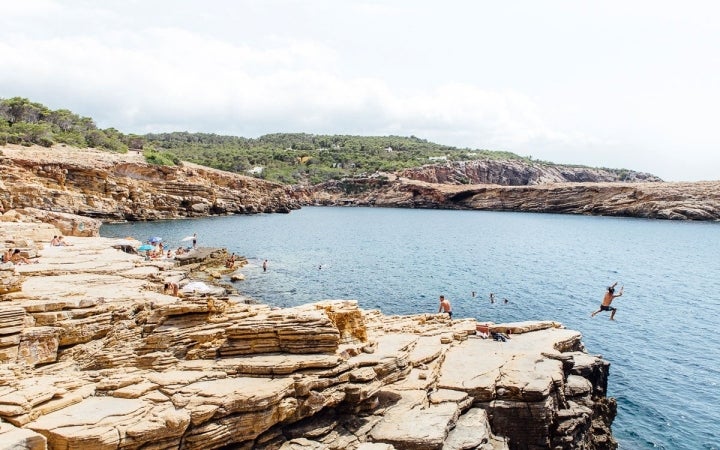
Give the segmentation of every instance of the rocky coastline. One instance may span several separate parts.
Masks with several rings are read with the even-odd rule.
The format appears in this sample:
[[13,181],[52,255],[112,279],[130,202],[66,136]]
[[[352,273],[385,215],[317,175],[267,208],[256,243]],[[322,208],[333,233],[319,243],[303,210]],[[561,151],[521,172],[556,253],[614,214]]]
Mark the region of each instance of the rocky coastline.
[[95,150],[66,147],[47,148],[7,145],[0,147],[0,207],[5,210],[31,208],[100,219],[104,221],[134,221],[202,217],[212,215],[270,213],[274,212],[287,213],[301,205],[292,195],[292,189],[278,184],[188,163],[177,166],[159,166],[146,163],[143,156],[137,152],[121,154]]
[[303,203],[330,206],[365,206],[440,209],[511,211],[644,218],[651,219],[713,221],[720,220],[720,181],[694,182],[590,182],[572,183],[566,182],[531,185],[509,186],[486,184],[473,185],[432,183],[390,175],[328,183],[312,189],[303,196]]
[[[173,281],[184,287],[200,279],[215,285],[238,267],[224,268],[224,249],[201,249],[183,261],[150,260],[122,250],[140,242],[96,237],[89,222],[82,227],[86,236],[68,236],[69,247],[48,246],[51,237],[62,233],[59,227],[16,210],[0,215],[0,246],[22,249],[30,264],[0,266],[4,289],[0,295],[0,449],[168,449],[420,449],[616,449],[610,429],[615,413],[615,400],[606,396],[610,363],[585,351],[580,334],[555,322],[487,323],[478,318],[449,319],[446,315],[387,316],[376,310],[364,310],[352,299],[327,300],[294,308],[278,309],[262,304],[249,304],[230,290],[200,292],[181,289],[181,298],[163,293],[163,283]],[[90,219],[52,215],[50,219],[72,231]],[[511,338],[504,342],[485,337],[492,332],[505,333]]]
[[51,211],[57,214],[70,214],[110,221],[134,221],[201,217],[215,215],[268,213],[275,212],[286,213],[306,205],[490,210],[614,216],[658,219],[720,221],[720,181],[694,182],[663,182],[651,175],[635,172],[624,173],[622,179],[615,173],[600,169],[530,165],[509,161],[476,161],[423,167],[396,174],[376,174],[367,177],[334,181],[310,187],[286,186],[184,162],[178,166],[159,166],[147,164],[139,153],[120,154],[67,147],[48,148],[5,145],[0,148],[0,210]]

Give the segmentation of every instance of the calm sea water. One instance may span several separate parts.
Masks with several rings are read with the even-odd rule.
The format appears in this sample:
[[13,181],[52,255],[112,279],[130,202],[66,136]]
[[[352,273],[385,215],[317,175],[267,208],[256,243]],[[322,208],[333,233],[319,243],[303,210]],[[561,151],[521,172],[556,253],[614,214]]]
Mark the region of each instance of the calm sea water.
[[[588,352],[601,354],[611,362],[610,395],[618,399],[618,415],[612,429],[622,449],[720,449],[720,347],[717,336],[720,313],[720,224],[541,214],[364,208],[308,208],[286,214],[219,217],[204,219],[104,225],[101,229],[102,236],[133,236],[141,240],[160,235],[175,248],[183,237],[198,232],[198,245],[224,247],[248,258],[251,264],[245,267],[246,280],[236,284],[241,293],[272,305],[289,306],[325,299],[356,298],[363,309],[381,309],[386,315],[436,312],[440,293],[452,300],[454,315],[498,322],[528,320],[556,320],[582,333]],[[613,323],[606,312],[590,319],[590,313],[597,309],[606,287],[617,280],[626,293],[613,303],[619,310]],[[262,260],[268,259],[268,272],[261,271]],[[490,305],[490,292],[500,301]]]

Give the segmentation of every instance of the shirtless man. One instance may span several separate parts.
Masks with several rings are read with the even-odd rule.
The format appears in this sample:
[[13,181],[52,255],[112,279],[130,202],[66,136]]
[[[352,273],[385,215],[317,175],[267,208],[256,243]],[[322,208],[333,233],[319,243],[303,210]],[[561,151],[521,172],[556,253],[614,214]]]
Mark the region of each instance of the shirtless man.
[[440,301],[438,313],[443,312],[449,313],[448,314],[450,319],[452,319],[452,308],[450,303],[449,300],[445,299],[444,295],[440,295],[439,300]]
[[617,310],[615,307],[610,306],[614,299],[623,295],[623,288],[622,285],[617,295],[614,289],[618,282],[615,282],[614,284],[608,287],[601,304],[600,308],[596,311],[591,314],[591,317],[593,317],[597,314],[603,311],[611,311],[610,320],[613,320]]

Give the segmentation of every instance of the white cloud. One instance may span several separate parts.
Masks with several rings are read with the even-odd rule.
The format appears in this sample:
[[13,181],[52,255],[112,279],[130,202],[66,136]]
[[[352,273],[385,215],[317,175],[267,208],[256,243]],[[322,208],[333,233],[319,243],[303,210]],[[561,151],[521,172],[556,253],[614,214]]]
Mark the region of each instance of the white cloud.
[[[0,28],[0,97],[20,96],[95,118],[99,125],[139,133],[184,130],[255,136],[273,132],[296,131],[335,134],[406,134],[461,147],[500,149],[557,162],[618,166],[657,172],[667,179],[718,178],[709,168],[720,166],[714,151],[718,143],[711,118],[720,95],[715,82],[718,65],[704,56],[715,39],[705,21],[689,21],[701,42],[680,40],[687,35],[673,34],[673,47],[647,48],[665,30],[646,27],[638,39],[628,17],[621,18],[618,36],[611,36],[613,57],[603,56],[603,41],[594,33],[602,26],[592,18],[600,13],[604,22],[613,21],[612,7],[593,11],[573,10],[583,27],[567,27],[566,22],[552,17],[553,29],[537,25],[533,4],[527,3],[528,12],[518,16],[506,9],[483,6],[440,8],[429,3],[356,1],[341,5],[334,2],[214,2],[212,8],[201,8],[192,3],[159,2],[100,3],[79,0],[5,3],[8,27]],[[683,23],[660,11],[649,19],[680,33]],[[685,160],[699,165],[683,172],[674,154],[696,152]],[[502,21],[510,17],[518,19],[506,31]],[[458,19],[452,26],[444,26],[446,18]]]
[[519,92],[494,92],[463,84],[446,84],[428,92],[418,92],[400,97],[383,79],[370,77],[340,78],[332,69],[339,61],[334,51],[317,43],[289,42],[262,49],[234,45],[182,30],[165,28],[129,33],[112,31],[92,39],[82,36],[47,39],[21,38],[0,48],[7,56],[8,68],[0,77],[5,86],[29,86],[44,83],[60,102],[95,105],[104,109],[100,114],[104,126],[129,127],[133,131],[150,131],[146,124],[163,124],[170,129],[185,129],[259,134],[290,129],[329,133],[368,133],[387,132],[444,138],[463,135],[479,146],[503,145],[507,147],[539,137],[568,140],[568,136],[544,127],[538,106]]

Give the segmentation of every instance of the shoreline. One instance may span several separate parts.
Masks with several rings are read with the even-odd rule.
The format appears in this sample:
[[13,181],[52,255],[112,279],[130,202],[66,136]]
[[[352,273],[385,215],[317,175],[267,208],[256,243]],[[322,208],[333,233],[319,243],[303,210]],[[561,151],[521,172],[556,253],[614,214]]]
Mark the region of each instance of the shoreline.
[[0,209],[36,209],[96,218],[106,221],[142,221],[276,212],[284,214],[308,205],[361,206],[466,210],[514,211],[677,220],[720,221],[720,181],[676,182],[587,182],[505,186],[496,184],[442,184],[420,181],[394,175],[383,178],[358,178],[312,187],[283,185],[185,162],[178,166],[159,166],[148,164],[136,155],[110,153],[89,149],[5,146],[0,147]]
[[138,447],[151,444],[189,448],[215,448],[235,444],[257,449],[324,448],[374,449],[431,448],[457,448],[458,442],[491,442],[496,449],[514,449],[532,445],[567,445],[570,449],[592,444],[597,448],[616,448],[610,430],[616,407],[614,399],[606,397],[609,363],[584,351],[581,334],[552,322],[489,324],[491,329],[511,334],[506,342],[485,339],[476,332],[484,325],[473,319],[450,319],[440,313],[389,317],[376,310],[362,311],[354,300],[331,300],[280,310],[265,305],[236,302],[226,295],[189,295],[181,299],[159,292],[165,279],[187,275],[183,268],[140,258],[112,247],[120,240],[96,237],[67,237],[69,247],[44,247],[59,230],[50,224],[28,223],[11,227],[0,221],[4,242],[38,247],[39,263],[0,269],[19,275],[19,290],[0,296],[0,441],[41,450],[66,443],[97,448]]

